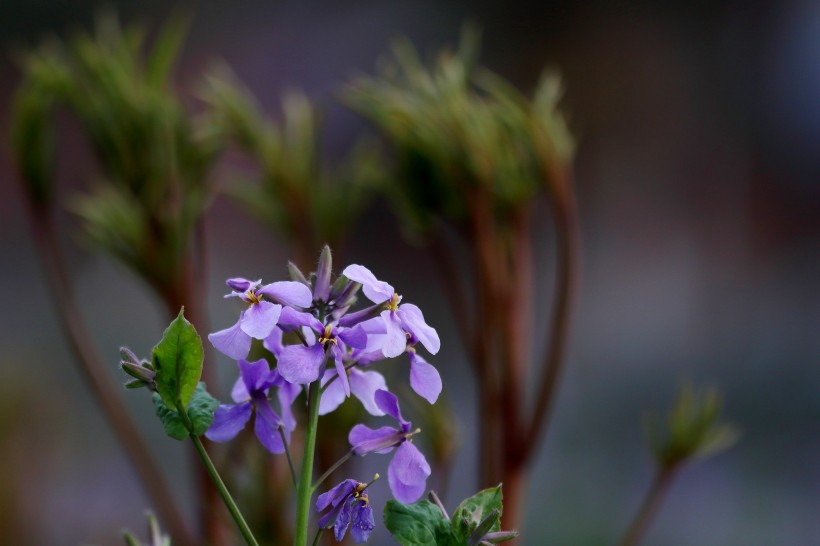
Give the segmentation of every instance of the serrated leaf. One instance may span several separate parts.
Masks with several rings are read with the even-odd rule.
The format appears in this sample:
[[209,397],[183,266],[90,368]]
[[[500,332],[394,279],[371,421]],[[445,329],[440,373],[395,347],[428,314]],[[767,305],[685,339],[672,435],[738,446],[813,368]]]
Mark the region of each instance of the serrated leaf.
[[168,408],[187,407],[191,400],[195,389],[201,376],[203,360],[203,349],[201,340],[194,327],[183,317],[183,308],[177,317],[166,329],[160,342],[152,351],[152,364],[156,371],[157,390]]
[[[190,403],[186,411],[193,427],[193,433],[198,436],[204,434],[213,422],[214,412],[220,403],[207,392],[204,382],[200,382],[196,387]],[[156,413],[160,419],[167,435],[178,440],[183,440],[188,436],[189,432],[181,415],[176,409],[169,408],[158,393],[153,393],[152,397]]]
[[456,540],[451,529],[450,522],[445,519],[440,510],[436,505],[426,500],[410,505],[406,505],[390,499],[385,506],[383,516],[385,525],[395,540],[402,546],[458,546],[464,543]]
[[[491,514],[493,510],[498,510],[499,516],[503,510],[502,499],[502,487],[500,483],[498,486],[482,490],[477,494],[462,501],[456,509],[452,518],[453,531],[460,538],[466,540],[484,519]],[[500,530],[500,524],[498,519],[488,532],[495,532]]]

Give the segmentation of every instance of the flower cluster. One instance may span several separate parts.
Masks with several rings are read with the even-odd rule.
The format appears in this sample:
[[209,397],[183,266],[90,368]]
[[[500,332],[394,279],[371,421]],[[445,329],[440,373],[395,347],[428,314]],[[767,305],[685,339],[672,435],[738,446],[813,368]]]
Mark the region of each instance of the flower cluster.
[[[430,468],[422,454],[409,440],[416,432],[400,413],[398,399],[388,389],[384,376],[370,368],[382,360],[408,355],[410,367],[410,387],[431,404],[438,399],[442,386],[438,371],[417,353],[418,344],[434,355],[441,348],[437,331],[426,323],[421,310],[413,304],[405,303],[391,285],[378,279],[363,265],[348,265],[337,279],[333,280],[330,250],[326,246],[320,257],[316,273],[306,276],[290,263],[291,280],[267,284],[238,277],[226,280],[231,291],[225,298],[237,298],[245,304],[235,325],[207,336],[214,347],[238,363],[239,375],[231,394],[234,404],[221,404],[206,435],[212,441],[223,442],[234,438],[255,414],[254,431],[261,444],[272,453],[283,453],[297,422],[290,408],[305,387],[318,381],[321,388],[319,415],[331,412],[352,395],[360,401],[367,412],[376,416],[389,415],[399,423],[399,428],[384,427],[374,430],[362,424],[356,425],[349,434],[353,452],[360,455],[397,450],[388,468],[388,480],[395,499],[407,503],[415,502],[424,492]],[[350,526],[356,542],[366,540],[373,527],[373,517],[362,484],[355,480],[347,480],[319,497],[316,508],[325,512],[319,526],[325,528],[332,521],[338,539]],[[270,353],[269,358],[248,362],[255,339]],[[371,304],[359,310],[353,310],[360,290]],[[276,400],[278,411],[270,403]]]

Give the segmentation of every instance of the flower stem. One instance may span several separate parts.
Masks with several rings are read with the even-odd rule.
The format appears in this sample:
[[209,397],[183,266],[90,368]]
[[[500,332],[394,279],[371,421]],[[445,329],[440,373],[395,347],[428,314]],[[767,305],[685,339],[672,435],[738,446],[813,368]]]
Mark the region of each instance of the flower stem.
[[678,465],[666,465],[658,468],[652,483],[646,494],[639,510],[626,533],[619,543],[619,546],[635,546],[639,544],[654,517],[658,511],[677,471]]
[[307,546],[307,530],[310,512],[310,503],[313,491],[312,483],[313,469],[319,412],[319,404],[321,396],[321,390],[320,381],[318,380],[310,384],[308,398],[308,420],[306,428],[301,473],[297,489],[297,513],[294,546]]
[[278,431],[281,438],[284,446],[287,459],[294,488],[298,488],[298,482],[294,465],[292,459],[289,447],[286,436],[284,430],[282,423],[278,427]]
[[[191,431],[189,435],[196,449],[197,453],[202,461],[208,474],[237,525],[248,546],[259,546],[259,545],[236,504],[229,492],[198,436]],[[178,409],[189,431],[193,428],[190,420],[184,408],[178,405]]]
[[343,456],[337,461],[319,478],[315,482],[312,487],[312,489],[315,493],[315,491],[323,481],[327,479],[330,475],[350,458],[355,452],[351,449]]
[[319,543],[319,540],[324,530],[325,529],[321,528],[319,529],[318,529],[313,541],[312,545],[315,546]]

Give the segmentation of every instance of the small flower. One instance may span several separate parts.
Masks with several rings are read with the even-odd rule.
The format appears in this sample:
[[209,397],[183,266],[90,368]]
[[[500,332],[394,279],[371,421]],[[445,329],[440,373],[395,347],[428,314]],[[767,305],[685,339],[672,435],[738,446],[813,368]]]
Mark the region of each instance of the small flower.
[[435,329],[426,324],[422,312],[417,306],[408,303],[400,304],[402,298],[388,283],[378,280],[366,267],[354,264],[349,266],[343,271],[343,275],[349,279],[362,284],[362,289],[366,297],[375,304],[383,304],[387,307],[381,314],[388,332],[382,349],[386,358],[392,358],[398,356],[404,352],[407,344],[407,334],[419,342],[432,354],[436,354],[440,348],[440,340]]
[[[344,359],[348,348],[365,348],[367,344],[367,333],[360,324],[349,329],[331,324],[325,325],[312,315],[286,308],[279,318],[280,326],[284,329],[297,329],[305,327],[315,340],[309,341],[309,345],[290,345],[281,347],[277,355],[279,371],[284,379],[294,384],[308,384],[319,379],[326,356],[332,358],[346,396],[350,396],[350,386],[344,364]],[[268,345],[275,348],[275,342]]]
[[[232,439],[245,427],[255,409],[256,416],[254,427],[256,436],[265,448],[272,453],[284,453],[285,447],[278,429],[281,423],[284,427],[287,438],[296,425],[289,406],[298,394],[298,388],[294,394],[292,387],[283,381],[276,370],[271,370],[266,360],[262,359],[251,363],[241,359],[238,362],[240,377],[232,391],[232,399],[237,403],[233,405],[221,404],[215,412],[213,423],[205,434],[208,439],[217,442],[224,442]],[[269,388],[280,385],[279,398],[284,419],[280,418],[273,410],[268,400]]]
[[374,430],[362,424],[358,424],[351,429],[348,439],[356,454],[363,455],[370,453],[389,453],[394,447],[398,447],[388,467],[388,481],[394,497],[402,503],[409,504],[418,500],[424,492],[427,478],[432,472],[424,456],[408,439],[420,430],[411,431],[412,425],[401,416],[398,400],[395,395],[385,390],[378,390],[375,394],[375,401],[378,408],[398,421],[400,429],[387,426]]
[[[312,295],[310,289],[301,283],[290,281],[277,282],[261,286],[261,280],[253,281],[242,278],[230,278],[225,283],[233,290],[225,298],[238,297],[248,304],[248,308],[241,312],[239,319],[232,327],[210,334],[208,338],[216,349],[230,357],[237,360],[247,357],[253,339],[265,339],[270,335],[277,323],[284,306],[304,308],[312,304]],[[273,301],[268,301],[266,297]]]
[[[351,394],[360,400],[367,412],[375,416],[381,416],[385,413],[375,404],[375,393],[379,390],[387,390],[386,382],[383,375],[377,372],[363,371],[354,367],[347,370]],[[324,389],[320,403],[319,414],[324,415],[333,411],[347,398],[341,381],[337,380],[338,372],[334,369],[327,369],[322,379],[322,385]]]
[[367,494],[364,492],[368,485],[352,479],[347,479],[317,498],[316,507],[318,513],[327,510],[321,517],[318,523],[319,528],[327,528],[330,523],[335,520],[333,527],[336,540],[341,542],[349,526],[354,543],[363,543],[367,541],[375,525],[372,509]]

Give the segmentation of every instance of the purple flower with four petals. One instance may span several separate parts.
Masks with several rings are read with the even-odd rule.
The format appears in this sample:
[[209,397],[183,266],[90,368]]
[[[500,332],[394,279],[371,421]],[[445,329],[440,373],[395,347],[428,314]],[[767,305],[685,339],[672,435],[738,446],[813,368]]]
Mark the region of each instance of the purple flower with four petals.
[[[213,422],[204,436],[215,442],[223,442],[231,440],[245,427],[255,409],[256,414],[254,428],[256,436],[265,448],[272,453],[285,453],[285,447],[277,427],[282,423],[288,440],[291,431],[295,429],[296,423],[290,405],[299,393],[300,387],[285,382],[276,370],[271,370],[266,360],[262,359],[251,363],[244,360],[238,360],[240,376],[232,391],[232,397],[236,404],[231,405],[221,404],[215,412]],[[279,387],[278,396],[283,416],[279,417],[269,403],[268,394],[271,387]]]
[[400,429],[387,426],[374,430],[362,424],[358,424],[351,429],[348,439],[356,454],[363,455],[370,453],[389,453],[394,447],[398,447],[388,467],[388,480],[392,493],[397,500],[406,504],[414,503],[424,494],[427,478],[432,472],[424,456],[408,439],[419,430],[411,431],[411,423],[402,417],[396,395],[384,390],[378,390],[375,394],[376,405],[384,412],[399,421]]
[[367,485],[352,479],[347,479],[317,498],[316,506],[317,512],[327,511],[319,520],[318,525],[320,529],[326,528],[335,518],[334,527],[334,534],[337,541],[342,541],[349,526],[354,543],[366,543],[375,525],[372,508],[369,503],[368,496],[364,491]]
[[233,290],[225,298],[238,297],[248,304],[248,308],[241,312],[239,319],[232,327],[210,334],[208,338],[214,347],[226,355],[236,360],[247,357],[253,339],[265,339],[272,333],[279,319],[284,306],[307,308],[312,304],[312,294],[310,289],[302,283],[289,281],[277,282],[261,286],[261,280],[253,281],[242,278],[230,278],[225,283]]

